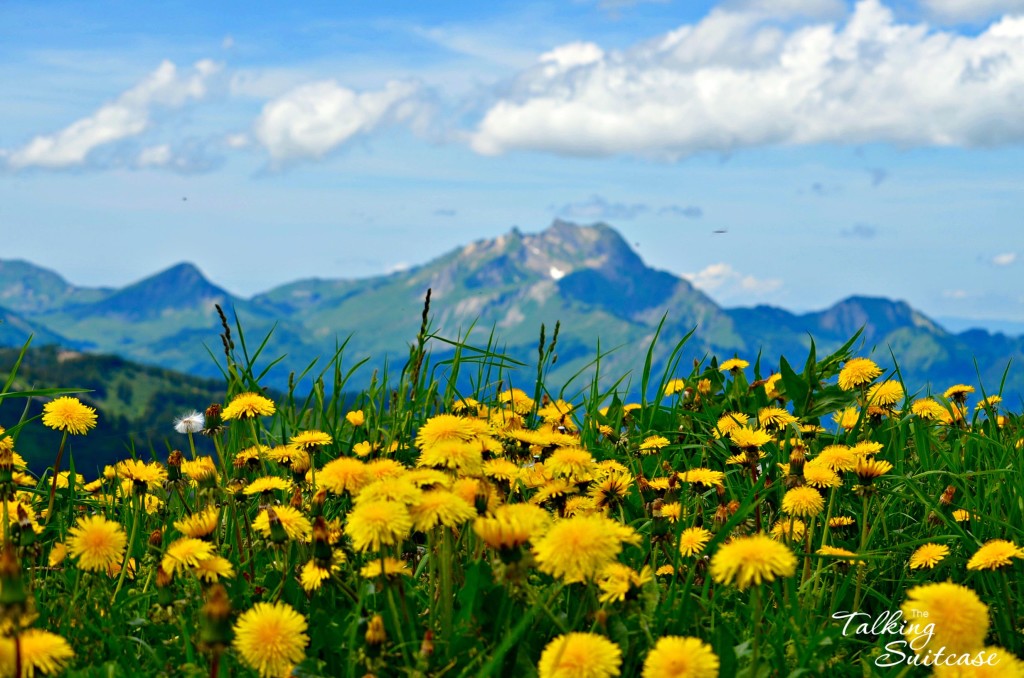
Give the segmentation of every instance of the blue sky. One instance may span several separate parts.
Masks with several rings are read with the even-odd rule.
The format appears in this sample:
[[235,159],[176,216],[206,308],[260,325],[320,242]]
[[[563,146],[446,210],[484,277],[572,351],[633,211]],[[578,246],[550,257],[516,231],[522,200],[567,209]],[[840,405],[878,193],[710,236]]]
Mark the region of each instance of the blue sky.
[[422,262],[472,240],[519,228],[535,232],[559,217],[586,223],[603,220],[617,227],[651,265],[686,276],[726,306],[773,303],[795,310],[819,309],[855,292],[904,299],[932,316],[1024,322],[1024,114],[1024,0],[867,0],[573,1],[558,3],[258,3],[5,2],[0,8],[0,227],[3,258],[23,258],[58,270],[77,285],[122,285],[183,260],[195,261],[214,281],[244,296],[302,277],[363,277]]

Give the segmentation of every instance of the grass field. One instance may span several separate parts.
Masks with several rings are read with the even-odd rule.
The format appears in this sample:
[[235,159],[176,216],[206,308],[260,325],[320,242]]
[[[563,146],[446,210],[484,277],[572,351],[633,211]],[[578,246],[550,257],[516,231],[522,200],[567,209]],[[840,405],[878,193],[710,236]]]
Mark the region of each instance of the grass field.
[[[221,357],[228,399],[166,424],[179,445],[160,459],[126,460],[93,479],[74,472],[74,442],[93,428],[95,416],[70,393],[10,391],[19,364],[12,365],[2,399],[51,398],[43,417],[9,422],[0,446],[4,546],[0,563],[0,671],[3,675],[334,676],[702,676],[1023,675],[1020,601],[1024,486],[1021,415],[1001,408],[998,384],[953,385],[943,394],[925,394],[853,354],[856,337],[833,355],[809,355],[803,365],[728,357],[651,373],[649,355],[636,402],[623,401],[625,375],[601,375],[599,359],[568,387],[547,383],[546,373],[557,358],[557,336],[540,335],[536,364],[527,366],[457,341],[453,359],[431,362],[427,311],[405,367],[362,377],[340,350],[326,366],[309,368],[317,387],[270,401],[259,382],[268,360],[234,332]],[[52,452],[59,469],[37,478],[20,469],[16,438],[22,429],[47,426],[65,434]]]

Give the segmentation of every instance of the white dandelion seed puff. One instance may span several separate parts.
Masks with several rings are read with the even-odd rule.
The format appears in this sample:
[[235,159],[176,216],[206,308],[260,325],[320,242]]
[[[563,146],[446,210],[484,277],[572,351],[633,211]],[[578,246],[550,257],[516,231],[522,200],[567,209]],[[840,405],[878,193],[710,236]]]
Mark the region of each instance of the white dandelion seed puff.
[[196,433],[202,431],[205,423],[203,413],[194,410],[174,420],[174,427],[177,432],[183,434]]

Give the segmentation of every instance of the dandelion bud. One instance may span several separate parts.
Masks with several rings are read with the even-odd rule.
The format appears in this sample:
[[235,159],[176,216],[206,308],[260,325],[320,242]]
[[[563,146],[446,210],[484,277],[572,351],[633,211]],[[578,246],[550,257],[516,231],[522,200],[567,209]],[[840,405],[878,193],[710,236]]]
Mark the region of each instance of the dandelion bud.
[[157,528],[151,532],[148,538],[148,544],[153,547],[160,549],[162,545],[163,533],[161,529]]
[[952,504],[956,492],[956,488],[952,485],[949,485],[942,494],[939,501],[941,505],[946,506]]
[[33,545],[37,541],[37,536],[33,526],[33,522],[24,506],[19,502],[17,505],[16,514],[17,522],[12,527],[12,537],[15,530],[17,531],[17,542],[19,546],[26,547]]
[[297,485],[294,491],[290,500],[290,506],[297,509],[301,510],[303,505],[301,488]]
[[270,540],[276,544],[282,544],[288,541],[288,535],[276,511],[272,507],[267,507],[266,509],[270,530]]
[[202,433],[207,436],[211,437],[220,433],[224,427],[222,417],[222,410],[221,405],[214,403],[207,408],[204,414],[204,426]]
[[174,593],[171,585],[173,581],[172,574],[168,573],[162,566],[158,566],[157,573],[155,579],[158,595],[158,605],[165,607],[169,606],[173,603],[174,597]]
[[425,632],[421,645],[419,654],[423,658],[428,658],[432,655],[434,651],[433,632],[428,629]]
[[16,554],[14,547],[8,543],[0,554],[0,606],[6,618],[10,618],[11,614],[18,615],[23,611],[23,607],[28,598],[23,582],[20,563]]
[[168,455],[167,462],[167,476],[168,482],[174,482],[181,479],[181,465],[184,458],[180,450],[174,450]]
[[206,601],[201,610],[202,614],[200,636],[200,642],[209,649],[222,648],[228,645],[232,639],[231,614],[231,607],[227,592],[223,585],[218,583],[211,586],[207,593]]
[[326,522],[322,516],[317,516],[314,521],[312,530],[314,545],[314,560],[321,564],[326,563],[328,568],[332,560],[332,549],[330,543],[330,531]]
[[365,637],[367,645],[379,652],[379,646],[386,642],[387,636],[382,616],[378,614],[373,616],[369,621]]

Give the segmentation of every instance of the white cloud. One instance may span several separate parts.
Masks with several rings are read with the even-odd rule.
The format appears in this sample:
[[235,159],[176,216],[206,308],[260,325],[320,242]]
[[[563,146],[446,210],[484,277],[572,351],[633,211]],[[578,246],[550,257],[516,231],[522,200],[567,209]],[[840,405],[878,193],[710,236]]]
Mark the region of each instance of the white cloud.
[[1002,253],[995,256],[991,259],[991,263],[997,266],[1008,266],[1012,264],[1017,260],[1018,256],[1016,252],[1005,252],[1007,253]]
[[165,166],[172,160],[172,154],[170,146],[167,143],[155,146],[147,147],[141,150],[137,159],[137,165],[141,167],[160,167]]
[[191,101],[203,99],[208,93],[211,80],[220,70],[220,65],[208,60],[198,61],[188,72],[181,73],[173,62],[166,61],[134,87],[120,95],[115,101],[102,106],[92,114],[73,123],[55,134],[35,136],[26,146],[8,153],[8,165],[15,169],[38,167],[57,169],[83,165],[87,160],[90,153],[99,147],[139,135],[149,128],[151,111],[157,107],[178,108]]
[[748,274],[742,274],[727,263],[715,263],[707,266],[699,272],[693,273],[683,273],[682,277],[689,281],[693,286],[710,294],[720,301],[743,301],[751,299],[762,298],[781,288],[783,284],[782,279],[761,279]]
[[969,298],[970,294],[966,290],[960,289],[955,289],[951,290],[944,290],[942,294],[944,298],[955,300],[963,300]]
[[366,133],[388,122],[413,118],[418,113],[412,102],[419,91],[419,86],[406,82],[389,82],[383,90],[359,93],[328,80],[299,86],[265,105],[254,126],[254,135],[257,141],[265,147],[275,162],[321,158],[356,135]]
[[1024,0],[921,0],[921,5],[931,14],[937,18],[950,21],[974,21],[1000,15],[1019,13],[1024,13]]
[[[471,138],[472,147],[482,155],[527,150],[586,156],[629,154],[674,159],[705,151],[726,152],[747,147],[777,145],[890,143],[900,146],[992,146],[1024,141],[1024,116],[1020,115],[1020,93],[1024,88],[1024,18],[1004,18],[976,36],[897,22],[892,12],[877,0],[861,0],[844,22],[780,24],[761,12],[716,9],[701,20],[624,51],[588,50],[601,58],[560,68],[549,58],[522,72],[485,114]],[[578,46],[568,53],[584,53]]]

